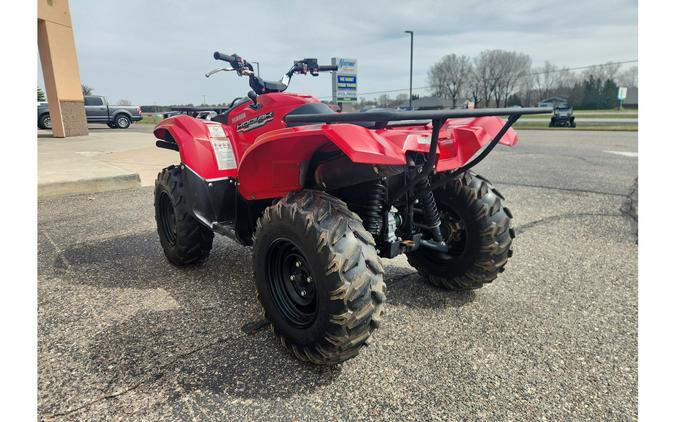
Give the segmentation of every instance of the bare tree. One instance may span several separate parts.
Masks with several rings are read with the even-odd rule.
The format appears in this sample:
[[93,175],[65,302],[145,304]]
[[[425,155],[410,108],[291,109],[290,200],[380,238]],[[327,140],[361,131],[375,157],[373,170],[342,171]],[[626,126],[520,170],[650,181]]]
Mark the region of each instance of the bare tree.
[[582,74],[582,79],[588,79],[592,76],[596,79],[603,81],[608,80],[616,81],[617,74],[622,64],[609,61],[602,65],[597,65],[591,66],[585,70]]
[[125,106],[129,106],[132,105],[132,102],[126,99],[120,99],[117,105]]
[[619,86],[632,87],[638,87],[638,66],[631,66],[631,67],[622,72],[618,74],[617,78],[617,82]]
[[386,108],[388,108],[390,105],[390,101],[391,101],[387,94],[384,94],[379,96],[377,102],[379,107]]
[[559,74],[558,76],[559,69],[548,61],[546,61],[542,67],[534,68],[532,72],[533,83],[534,87],[537,91],[538,96],[537,100],[541,100],[550,97],[559,82]]
[[441,58],[441,60],[432,66],[428,73],[429,84],[433,86],[435,95],[445,98],[451,99],[453,108],[457,106],[457,100],[462,96],[467,85],[469,77],[472,71],[471,59],[466,56],[459,56],[455,54],[450,54]]
[[494,51],[494,60],[498,70],[497,77],[494,86],[494,96],[497,107],[505,106],[509,96],[513,94],[521,79],[530,73],[531,63],[531,59],[528,55],[521,53],[498,50]]
[[[473,77],[475,78],[474,83],[479,96],[485,107],[489,107],[491,99],[494,93],[497,82],[499,78],[499,70],[497,66],[496,50],[484,50],[474,60],[475,62],[474,67],[475,71]],[[475,102],[477,107],[478,102]]]
[[605,74],[605,79],[615,81],[619,70],[622,64],[618,63],[612,62],[611,61],[606,63],[603,67]]
[[516,105],[527,106],[532,104],[534,100],[535,92],[534,86],[535,82],[535,77],[531,72],[521,77],[517,84],[517,93],[520,99],[520,103]]
[[578,81],[578,78],[568,67],[564,67],[559,70],[558,75],[558,85],[559,83],[558,89],[563,91],[572,89]]
[[390,101],[390,106],[396,107],[407,106],[409,102],[408,99],[408,94],[402,93],[397,95],[394,99]]
[[81,85],[83,95],[91,95],[93,92],[94,87],[90,87],[84,84]]
[[472,71],[469,76],[468,80],[468,84],[467,91],[469,96],[473,102],[475,107],[478,107],[483,98],[481,94],[482,92],[482,86],[480,76],[477,71],[476,67],[472,67]]

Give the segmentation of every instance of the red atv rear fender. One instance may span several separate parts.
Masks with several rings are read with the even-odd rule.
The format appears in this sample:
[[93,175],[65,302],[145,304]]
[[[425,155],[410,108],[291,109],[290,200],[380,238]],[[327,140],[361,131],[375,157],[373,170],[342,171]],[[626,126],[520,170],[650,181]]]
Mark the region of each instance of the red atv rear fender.
[[203,179],[210,181],[237,176],[237,170],[242,146],[232,141],[235,137],[232,129],[217,122],[213,122],[196,119],[185,115],[180,115],[165,119],[157,125],[154,131],[156,138],[171,142],[175,142],[178,146],[181,162]]
[[[431,133],[431,124],[424,126],[409,126],[375,130],[352,124],[316,124],[276,130],[263,135],[244,153],[239,167],[240,193],[247,199],[258,199],[282,197],[289,192],[302,189],[310,160],[316,151],[339,148],[352,162],[379,165],[405,165],[407,151],[428,153]],[[494,116],[473,118],[450,119],[441,128],[437,150],[436,171],[443,172],[461,167],[484,145],[495,137],[504,124],[504,120]],[[510,146],[515,145],[517,138],[516,132],[509,128],[499,143]]]

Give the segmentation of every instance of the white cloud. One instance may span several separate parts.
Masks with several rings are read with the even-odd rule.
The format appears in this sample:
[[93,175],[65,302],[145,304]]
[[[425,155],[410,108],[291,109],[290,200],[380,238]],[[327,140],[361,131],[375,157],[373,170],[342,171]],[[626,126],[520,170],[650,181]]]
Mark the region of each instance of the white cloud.
[[[415,30],[414,86],[426,86],[426,70],[443,55],[454,52],[473,56],[483,49],[496,48],[520,51],[531,55],[535,64],[549,60],[557,65],[577,66],[637,58],[637,2],[633,1],[457,1],[344,1],[339,2],[287,0],[283,2],[265,1],[230,2],[134,1],[98,2],[70,0],[82,81],[113,101],[124,98],[143,104],[198,103],[205,93],[209,102],[224,102],[248,92],[247,81],[230,73],[207,79],[203,73],[219,65],[212,58],[212,51],[235,52],[249,60],[259,61],[263,77],[277,80],[296,58],[317,57],[321,63],[328,63],[332,55],[359,59],[359,91],[364,92],[408,87],[409,39],[403,30]],[[317,78],[297,76],[288,90],[322,96],[330,95],[330,76],[324,75]]]

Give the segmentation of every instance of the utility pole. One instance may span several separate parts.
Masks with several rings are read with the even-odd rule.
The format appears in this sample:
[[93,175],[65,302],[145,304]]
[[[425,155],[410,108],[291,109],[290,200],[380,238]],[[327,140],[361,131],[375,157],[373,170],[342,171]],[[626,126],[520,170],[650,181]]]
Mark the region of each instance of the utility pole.
[[249,62],[256,65],[256,76],[260,77],[259,66],[259,62],[255,61],[253,61]]
[[409,30],[407,30],[403,32],[405,33],[409,33],[410,35],[410,74],[409,95],[409,109],[412,110],[412,89],[413,67],[413,42],[414,32]]

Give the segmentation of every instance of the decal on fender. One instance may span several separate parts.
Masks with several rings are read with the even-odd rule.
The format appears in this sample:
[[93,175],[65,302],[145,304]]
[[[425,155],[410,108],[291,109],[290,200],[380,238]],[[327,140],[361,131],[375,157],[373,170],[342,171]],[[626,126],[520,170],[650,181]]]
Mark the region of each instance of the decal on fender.
[[226,138],[222,139],[211,139],[212,146],[214,151],[217,164],[219,170],[229,170],[237,168],[236,158],[235,158],[233,149],[229,139]]
[[236,128],[238,132],[244,132],[252,130],[260,127],[266,124],[272,120],[274,115],[273,112],[267,112],[269,113],[262,114],[256,117],[238,124]]
[[223,128],[220,124],[209,123],[206,124],[209,131],[210,139],[216,160],[218,169],[221,170],[229,170],[237,168],[236,160],[232,145],[228,137]]

